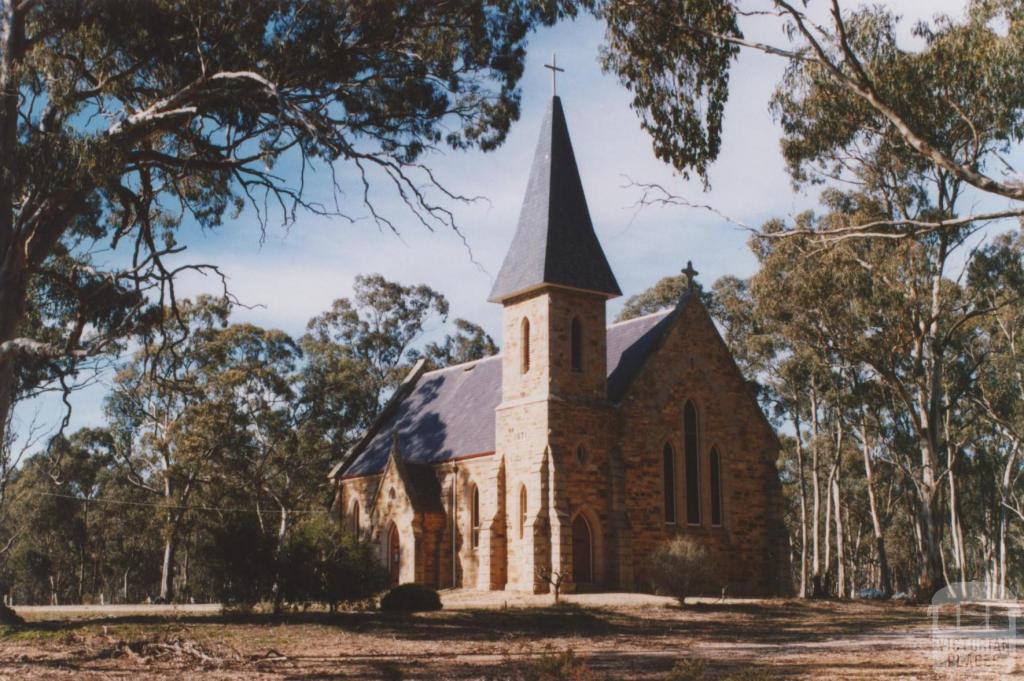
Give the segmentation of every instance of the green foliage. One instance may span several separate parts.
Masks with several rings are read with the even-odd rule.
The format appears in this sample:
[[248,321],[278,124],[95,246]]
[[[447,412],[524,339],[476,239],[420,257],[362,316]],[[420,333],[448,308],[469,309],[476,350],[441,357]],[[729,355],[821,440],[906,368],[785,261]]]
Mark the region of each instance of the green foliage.
[[300,342],[309,362],[305,378],[305,401],[315,435],[327,438],[339,454],[367,426],[391,392],[400,382],[418,356],[415,344],[422,334],[426,323],[435,318],[447,320],[449,304],[443,295],[424,285],[407,286],[375,274],[356,276],[353,297],[335,300],[329,310],[310,320],[307,333]]
[[436,590],[423,585],[412,583],[406,583],[394,587],[381,599],[380,606],[381,610],[391,612],[416,612],[441,610],[442,606],[441,600]]
[[[4,604],[0,602],[0,625],[7,627],[19,627],[25,624],[24,619],[19,616],[16,612],[9,608]],[[4,632],[0,629],[0,638]]]
[[[495,9],[484,3],[307,3],[296,0],[227,1],[184,6],[167,0],[93,0],[50,7],[32,3],[10,8],[1,79],[9,93],[20,93],[0,115],[0,275],[0,442],[14,402],[46,387],[70,387],[87,370],[124,349],[130,336],[174,332],[174,278],[190,270],[218,276],[217,265],[191,265],[181,259],[182,221],[214,229],[248,206],[264,230],[272,219],[290,225],[301,211],[353,219],[365,213],[383,229],[397,230],[396,219],[377,210],[378,188],[399,198],[422,226],[456,228],[451,210],[434,200],[434,191],[458,201],[420,161],[426,151],[440,147],[495,149],[518,117],[526,38],[533,29],[576,14],[576,3],[556,0],[505,0]],[[318,202],[307,193],[309,169],[328,168],[330,177],[348,179],[332,186],[335,201]],[[294,164],[296,173],[274,169],[281,160]]]
[[318,603],[327,604],[334,610],[339,603],[359,603],[373,598],[387,587],[387,573],[379,563],[374,545],[359,541],[341,529],[337,521],[324,514],[306,520],[295,528],[283,546],[279,559],[281,592],[285,601],[299,604]]
[[463,319],[456,319],[454,323],[456,328],[456,333],[447,335],[441,343],[429,343],[422,354],[423,358],[427,360],[428,369],[437,369],[485,358],[496,355],[499,350],[492,337],[480,326]]
[[658,593],[676,598],[680,607],[684,607],[686,597],[694,594],[697,589],[704,585],[711,576],[709,569],[707,550],[692,538],[677,536],[661,544],[650,557],[647,566],[647,575],[653,587]]
[[[919,23],[913,33],[925,41],[925,49],[912,51],[901,48],[897,40],[898,16],[882,6],[861,7],[845,14],[846,40],[863,68],[870,75],[878,98],[900,113],[909,128],[927,136],[929,142],[958,163],[971,165],[1002,151],[1008,143],[1020,142],[1024,133],[1024,40],[1020,38],[1024,20],[1020,7],[993,3],[969,3],[964,21],[940,14],[932,23]],[[821,176],[838,177],[852,170],[868,192],[884,186],[903,194],[906,205],[926,200],[927,189],[920,179],[934,162],[907,144],[904,136],[882,113],[815,61],[793,62],[776,91],[771,107],[784,129],[782,150],[794,179],[799,182],[820,181]],[[997,30],[992,20],[1001,15],[1008,19],[1007,34]],[[833,45],[835,60],[841,60],[839,45]]]
[[707,168],[720,151],[724,107],[728,97],[728,71],[739,50],[735,46],[717,39],[716,35],[740,36],[734,3],[718,0],[658,0],[640,3],[605,0],[596,3],[599,15],[607,21],[607,45],[602,54],[604,69],[618,75],[623,85],[633,93],[632,107],[640,114],[642,128],[651,135],[656,156],[673,166],[687,179],[691,170],[707,184]]
[[[642,292],[629,296],[615,321],[624,321],[650,314],[669,308],[675,307],[689,288],[687,276],[681,274],[663,277],[651,287]],[[695,286],[697,294],[706,305],[711,304],[711,297],[698,282]]]
[[698,658],[686,658],[675,663],[668,675],[668,681],[704,681],[707,677],[707,664],[705,660]]
[[247,610],[261,601],[278,601],[282,605],[308,606],[313,603],[323,604],[334,610],[340,604],[358,604],[372,599],[386,587],[386,573],[380,565],[373,546],[356,540],[341,529],[336,520],[324,514],[317,514],[298,523],[279,545],[277,536],[264,532],[253,515],[239,514],[211,524],[204,543],[197,552],[198,563],[202,566],[200,579],[209,583],[214,595],[225,607]]
[[662,278],[653,286],[640,293],[632,295],[628,298],[615,321],[624,321],[642,316],[675,306],[688,288],[687,277],[680,274]]
[[[1024,11],[1018,1],[969,2],[962,18],[941,15],[913,27],[913,34],[925,43],[924,49],[900,45],[897,16],[885,7],[867,4],[846,11],[838,5],[824,19],[800,4],[776,2],[764,11],[747,11],[728,0],[661,0],[643,3],[607,1],[592,3],[596,12],[608,21],[604,68],[617,73],[634,95],[633,105],[654,142],[655,153],[685,175],[692,170],[707,183],[707,168],[721,150],[722,114],[728,95],[730,71],[740,49],[785,60],[787,68],[771,105],[783,128],[783,151],[794,179],[799,183],[844,177],[871,192],[883,185],[902,194],[906,204],[928,197],[916,175],[938,172],[997,195],[1024,201],[1024,190],[1015,179],[1002,177],[1004,153],[1024,137]],[[759,39],[744,36],[747,23]]]
[[[303,338],[302,347],[282,331],[229,322],[230,305],[216,298],[180,302],[178,313],[184,332],[168,347],[160,337],[140,336],[138,351],[122,365],[106,402],[107,428],[82,430],[54,440],[44,455],[33,457],[5,479],[21,513],[0,527],[0,542],[15,537],[0,569],[19,603],[136,602],[161,595],[179,600],[218,600],[230,608],[246,608],[257,602],[338,604],[365,601],[387,585],[372,546],[356,542],[321,512],[327,501],[322,478],[331,465],[382,405],[369,380],[385,355],[404,364],[424,353],[417,343],[425,323],[448,308],[443,296],[424,287],[404,287],[373,276],[362,283],[357,298],[343,304],[355,316],[324,325],[339,332],[338,337]],[[490,341],[480,327],[464,321],[455,326],[462,341],[451,346],[456,352],[473,352]],[[344,405],[348,413],[331,414],[335,405]],[[388,321],[371,327],[372,317]]]
[[208,582],[213,597],[225,607],[247,609],[268,597],[273,581],[276,543],[273,537],[263,532],[255,518],[249,514],[231,514],[212,524],[208,531],[203,533],[203,543],[197,547],[197,562],[201,569],[200,579]]
[[506,662],[504,672],[487,677],[492,681],[592,681],[598,678],[582,658],[578,657],[571,647],[563,651],[546,650],[539,655],[530,657],[525,660],[511,659]]

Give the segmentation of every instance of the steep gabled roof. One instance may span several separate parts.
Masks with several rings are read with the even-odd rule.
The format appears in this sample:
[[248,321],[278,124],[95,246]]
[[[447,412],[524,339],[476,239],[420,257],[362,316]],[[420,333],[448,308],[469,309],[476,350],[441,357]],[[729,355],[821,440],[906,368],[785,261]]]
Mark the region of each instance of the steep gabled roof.
[[[351,455],[351,464],[337,466],[331,475],[340,473],[347,477],[375,474],[384,470],[393,447],[394,433],[398,435],[398,449],[407,465],[428,465],[479,454],[489,454],[495,451],[496,420],[495,411],[501,400],[502,368],[499,355],[493,357],[422,374],[386,416],[378,421]],[[668,310],[611,326],[607,331],[607,356],[609,397],[614,403],[620,399],[648,357],[660,345],[660,340],[671,326],[672,311]]]
[[[661,311],[614,325],[609,328],[607,344],[608,371],[607,388],[609,400],[617,404],[625,395],[634,378],[643,367],[647,359],[654,353],[680,313],[688,298],[684,298],[675,308]],[[617,327],[628,325],[629,333],[616,333]]]
[[[442,511],[440,499],[440,484],[432,467],[428,465],[410,463],[405,461],[398,449],[398,438],[393,436],[393,443],[382,471],[386,475],[389,468],[393,468],[398,479],[414,511],[419,512],[436,513]],[[377,504],[384,492],[384,486],[380,485],[377,489],[370,504],[371,508]]]
[[557,96],[552,99],[543,123],[515,235],[489,297],[490,302],[499,302],[520,293],[545,285],[558,285],[597,293],[610,297],[620,296],[621,292],[594,231],[560,100]]

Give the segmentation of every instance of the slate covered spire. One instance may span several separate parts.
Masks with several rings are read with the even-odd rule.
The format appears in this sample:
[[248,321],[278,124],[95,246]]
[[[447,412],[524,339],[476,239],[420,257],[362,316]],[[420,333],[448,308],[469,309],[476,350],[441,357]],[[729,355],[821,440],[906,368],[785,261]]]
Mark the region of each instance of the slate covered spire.
[[490,302],[501,302],[510,297],[546,285],[562,286],[597,293],[610,298],[622,295],[593,228],[574,155],[560,99],[556,95],[551,101],[543,124],[515,234],[489,298]]

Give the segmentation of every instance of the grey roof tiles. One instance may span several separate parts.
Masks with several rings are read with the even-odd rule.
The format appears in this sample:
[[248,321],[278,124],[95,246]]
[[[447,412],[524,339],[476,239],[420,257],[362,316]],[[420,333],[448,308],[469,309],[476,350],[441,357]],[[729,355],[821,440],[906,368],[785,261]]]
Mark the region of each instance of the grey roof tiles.
[[[427,465],[478,454],[489,454],[495,450],[495,409],[501,401],[502,368],[501,355],[422,374],[412,389],[376,427],[376,431],[370,434],[361,451],[355,452],[353,462],[341,473],[346,477],[375,474],[384,470],[391,450],[393,434],[398,433],[398,449],[404,461],[414,465]],[[612,326],[607,329],[608,398],[613,402],[619,401],[652,352],[657,348],[676,315],[671,309]]]
[[489,298],[493,302],[499,302],[520,293],[545,285],[555,285],[599,293],[609,297],[622,295],[593,228],[561,103],[558,97],[553,97],[543,123],[516,231]]

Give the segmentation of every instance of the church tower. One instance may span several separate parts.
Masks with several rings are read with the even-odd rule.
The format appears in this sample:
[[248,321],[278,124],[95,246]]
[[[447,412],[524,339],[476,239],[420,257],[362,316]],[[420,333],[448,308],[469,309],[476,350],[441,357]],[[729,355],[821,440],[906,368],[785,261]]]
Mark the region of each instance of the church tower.
[[560,99],[553,96],[544,119],[516,232],[488,300],[503,305],[502,401],[497,410],[497,454],[505,469],[508,588],[546,591],[549,579],[570,570],[572,545],[570,509],[566,504],[562,469],[573,456],[586,456],[585,436],[607,407],[606,300],[622,295],[591,222]]

